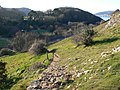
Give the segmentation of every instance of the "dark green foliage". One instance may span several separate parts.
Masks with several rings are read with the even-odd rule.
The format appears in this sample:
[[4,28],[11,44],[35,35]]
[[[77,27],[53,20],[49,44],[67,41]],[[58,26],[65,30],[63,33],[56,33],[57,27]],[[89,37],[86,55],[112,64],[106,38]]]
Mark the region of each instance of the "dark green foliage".
[[6,73],[4,72],[6,72],[5,65],[7,64],[0,61],[0,89],[2,89],[4,84],[5,84],[6,77]]
[[61,30],[63,35],[64,37],[69,36],[66,32],[66,26],[68,31],[69,26],[69,22],[83,22],[89,24],[96,24],[96,23],[101,21],[103,19],[99,19],[101,18],[95,16],[88,12],[86,12],[77,8],[65,7],[60,8],[56,8],[53,10],[48,10],[45,12],[39,11],[35,11],[31,10],[25,17],[23,13],[17,9],[10,9],[2,8],[1,6],[0,13],[0,35],[4,37],[12,37],[14,36],[16,32],[23,30],[24,31],[30,31],[39,30],[43,30],[52,34],[53,34],[53,32],[59,29],[59,27],[65,28],[65,30]]
[[61,23],[66,23],[67,24],[69,22],[79,22],[92,23],[92,24],[100,21],[101,19],[95,16],[88,12],[86,12],[77,8],[65,7],[61,7],[63,8],[57,8],[53,10],[53,15],[54,15],[58,17],[58,21]]
[[17,21],[17,22],[22,19],[20,18],[25,15],[23,13],[18,11],[17,9],[13,9],[1,8],[0,11],[0,18],[1,18],[8,21]]
[[9,39],[0,37],[0,49],[5,48],[11,45],[9,44],[11,43]]
[[13,40],[13,45],[12,43],[13,47],[13,48],[15,51],[22,52],[28,51],[28,50],[32,44],[36,39],[39,39],[39,35],[35,33],[31,32],[17,32],[16,35]]
[[37,29],[41,29],[50,30],[52,32],[57,29],[57,27],[63,26],[67,26],[69,22],[83,22],[89,24],[96,24],[96,23],[101,21],[102,19],[98,17],[97,17],[92,14],[88,12],[86,12],[77,8],[65,7],[61,7],[63,8],[56,8],[53,10],[47,10],[46,12],[38,11],[33,11],[32,9],[32,11],[28,13],[27,20],[25,16],[26,21],[21,22],[21,29],[25,30],[29,30],[32,28],[30,27],[31,25],[34,30]]
[[47,49],[45,47],[46,43],[42,40],[35,40],[33,44],[31,46],[29,50],[29,52],[35,55],[43,54],[43,53],[47,52]]
[[93,43],[92,39],[95,33],[93,29],[92,28],[88,26],[83,24],[80,24],[77,26],[76,27],[73,38],[74,41],[78,46],[79,44],[80,43],[86,46],[91,45]]
[[0,54],[1,56],[8,55],[14,55],[16,53],[12,50],[7,48],[3,48],[2,50],[1,48]]
[[23,16],[24,16],[24,14],[16,9],[13,9],[3,8],[1,6],[0,11],[0,35],[5,37],[9,37],[14,35],[16,31],[17,33],[18,30],[18,25],[21,21]]

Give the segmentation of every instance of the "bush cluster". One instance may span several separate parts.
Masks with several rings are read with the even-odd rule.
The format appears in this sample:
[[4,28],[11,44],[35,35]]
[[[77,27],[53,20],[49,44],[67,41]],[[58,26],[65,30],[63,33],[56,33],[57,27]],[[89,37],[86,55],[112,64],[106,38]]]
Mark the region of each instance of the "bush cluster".
[[6,68],[5,70],[6,63],[0,61],[0,89],[2,89],[4,84],[5,84],[6,76],[7,78],[6,73]]
[[28,50],[37,38],[38,39],[39,39],[39,35],[35,33],[31,32],[17,32],[15,37],[14,37],[12,45],[13,45],[13,49],[16,51],[21,52],[29,51]]
[[47,50],[45,47],[46,43],[42,40],[35,40],[33,44],[31,46],[29,50],[30,53],[36,55],[42,54],[48,51]]
[[89,26],[82,24],[81,24],[77,26],[74,32],[73,40],[77,45],[82,44],[86,46],[91,45],[93,41],[94,40],[92,40],[95,33],[93,29]]
[[13,45],[13,49],[18,52],[26,52],[27,51],[31,53],[31,54],[38,55],[43,53],[47,51],[46,47],[45,49],[46,44],[45,39],[40,39],[40,37],[37,33],[31,32],[20,32],[16,33],[16,35],[13,40],[13,44],[11,45]]
[[9,55],[14,55],[16,53],[12,50],[7,48],[2,48],[0,52],[0,56]]

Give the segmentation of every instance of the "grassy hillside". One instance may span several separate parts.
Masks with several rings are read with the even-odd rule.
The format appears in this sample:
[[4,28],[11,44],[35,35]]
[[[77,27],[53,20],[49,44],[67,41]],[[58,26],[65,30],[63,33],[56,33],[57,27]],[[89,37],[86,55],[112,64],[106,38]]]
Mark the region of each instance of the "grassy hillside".
[[[67,38],[61,41],[50,46],[49,47],[50,50],[54,49],[58,49],[56,53],[60,56],[60,59],[58,63],[61,66],[67,66],[67,71],[69,71],[73,75],[72,77],[74,81],[73,83],[67,86],[63,87],[64,89],[65,90],[119,90],[120,88],[120,52],[113,52],[112,49],[117,47],[120,46],[120,28],[119,26],[113,27],[108,30],[102,30],[102,26],[103,27],[106,25],[104,23],[103,25],[96,27],[95,30],[99,32],[94,39],[94,44],[90,46],[86,47],[82,46],[75,48],[76,46],[71,39],[72,38]],[[11,88],[11,90],[25,90],[27,85],[29,85],[31,81],[36,80],[39,76],[39,74],[46,68],[35,68],[31,69],[30,67],[36,62],[42,62],[46,59],[46,55],[45,55],[34,57],[31,55],[27,53],[18,53],[17,55],[11,56],[1,57],[0,59],[7,63],[8,79],[9,79],[6,83],[6,88]],[[46,66],[48,66],[50,62],[47,59],[45,63],[42,63]],[[52,56],[50,53],[50,57]]]
[[[72,43],[71,39],[69,38],[66,39],[51,46],[50,45],[50,49],[56,48],[57,49],[57,53],[60,55],[61,59],[61,61],[59,61],[59,64],[63,66],[68,66],[67,70],[73,73],[74,82],[70,85],[65,87],[65,90],[73,90],[70,88],[73,88],[79,90],[119,90],[120,88],[120,52],[113,53],[112,50],[114,48],[120,46],[120,28],[119,26],[113,27],[108,30],[102,30],[103,25],[100,26],[95,29],[99,32],[97,36],[94,39],[94,43],[92,46],[86,47],[82,46],[75,48],[76,45]],[[100,55],[105,52],[110,52],[105,56]]]
[[[19,53],[13,56],[9,56],[1,57],[0,60],[1,60],[7,63],[6,68],[7,68],[8,80],[7,79],[5,89],[7,89],[11,88],[11,90],[26,90],[26,86],[30,84],[30,82],[38,78],[38,74],[40,73],[49,65],[50,61],[49,62],[46,58],[46,55],[39,56],[33,57],[33,55],[31,55],[28,53]],[[42,62],[46,59],[47,60],[43,63]],[[51,54],[49,54],[49,57],[51,57]],[[41,62],[42,64],[38,63]],[[39,64],[34,64],[37,63]]]

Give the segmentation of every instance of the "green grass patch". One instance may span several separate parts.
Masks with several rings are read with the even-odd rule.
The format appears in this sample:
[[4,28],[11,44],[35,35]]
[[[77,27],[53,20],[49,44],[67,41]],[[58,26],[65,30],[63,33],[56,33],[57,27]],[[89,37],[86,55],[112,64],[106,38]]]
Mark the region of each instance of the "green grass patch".
[[102,25],[95,28],[98,33],[94,39],[94,44],[90,46],[86,47],[82,46],[82,45],[76,48],[75,49],[76,45],[72,42],[71,38],[68,38],[61,41],[50,46],[49,48],[52,49],[57,49],[57,53],[60,55],[61,59],[59,62],[59,64],[64,66],[68,66],[67,70],[71,72],[83,72],[87,70],[90,70],[90,72],[86,74],[81,75],[80,77],[75,79],[73,83],[71,84],[69,89],[67,89],[67,85],[64,89],[65,90],[69,90],[73,88],[77,88],[79,90],[119,90],[120,88],[120,52],[118,52],[114,54],[109,54],[105,57],[102,57],[101,54],[103,52],[107,52],[112,51],[113,48],[120,46],[120,32],[119,34],[120,27],[112,27],[111,29],[107,30],[102,30],[102,29],[105,25],[106,24],[102,24]]
[[[61,66],[67,66],[67,71],[71,72],[69,73],[80,72],[84,72],[88,70],[89,70],[89,72],[85,74],[82,74],[80,77],[74,78],[74,82],[68,87],[68,86],[63,87],[63,90],[71,90],[77,88],[75,89],[82,90],[119,90],[120,88],[120,52],[113,53],[108,54],[106,57],[102,57],[101,53],[106,52],[112,51],[113,48],[120,46],[120,34],[119,32],[120,28],[119,26],[113,27],[109,29],[104,30],[102,29],[105,25],[106,23],[95,28],[95,29],[98,33],[94,39],[92,40],[94,41],[93,45],[86,47],[85,47],[82,45],[76,48],[76,46],[73,42],[71,38],[67,38],[50,46],[49,45],[49,50],[55,49],[57,50],[56,52],[60,57],[60,61],[57,63]],[[0,58],[1,59],[6,62],[7,62],[7,71],[9,80],[7,82],[10,89],[11,87],[11,90],[26,90],[26,88],[32,80],[33,80],[37,79],[39,75],[38,72],[40,73],[40,72],[44,70],[44,68],[41,68],[37,70],[30,72],[32,71],[28,71],[28,68],[37,62],[41,62],[45,60],[46,59],[46,55],[45,54],[41,56],[34,57],[31,55],[27,53],[20,53],[13,56],[9,56],[3,57]],[[50,64],[50,61],[46,60],[47,61],[43,64],[47,66]],[[50,57],[52,56],[50,53]]]
[[[1,60],[7,63],[6,67],[7,71],[8,79],[7,78],[5,89],[18,90],[26,90],[26,88],[30,83],[32,81],[38,78],[39,77],[39,73],[40,73],[47,68],[40,68],[29,70],[29,66],[30,67],[35,63],[40,62],[45,66],[47,67],[50,63],[50,61],[45,58],[47,58],[46,54],[37,56],[34,57],[34,56],[28,53],[17,53],[17,54],[13,56],[9,56],[1,57],[0,60]],[[50,59],[52,56],[52,54],[49,54]],[[45,61],[43,64],[42,62],[45,60]]]

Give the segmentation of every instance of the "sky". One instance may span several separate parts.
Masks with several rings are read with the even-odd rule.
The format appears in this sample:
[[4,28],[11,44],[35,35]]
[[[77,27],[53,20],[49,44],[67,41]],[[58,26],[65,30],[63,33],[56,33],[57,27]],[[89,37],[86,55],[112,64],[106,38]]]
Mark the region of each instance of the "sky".
[[49,9],[52,9],[60,7],[66,7],[64,6],[71,7],[80,8],[80,9],[93,13],[95,13],[103,11],[113,10],[120,9],[120,0],[0,0],[0,4],[2,7],[11,8],[18,8],[25,7],[29,8],[33,10],[36,10],[45,11]]

